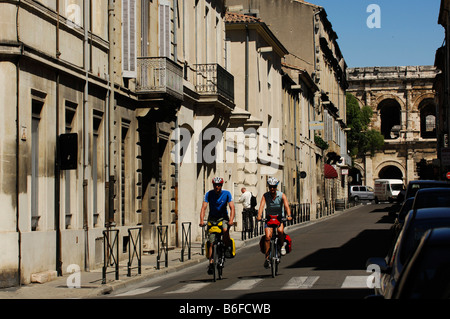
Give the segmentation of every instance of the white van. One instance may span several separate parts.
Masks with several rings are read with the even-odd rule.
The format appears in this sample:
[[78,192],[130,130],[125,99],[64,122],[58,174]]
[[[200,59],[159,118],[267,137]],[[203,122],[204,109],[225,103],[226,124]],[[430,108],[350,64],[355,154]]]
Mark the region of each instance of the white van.
[[375,202],[383,201],[387,201],[392,202],[396,200],[398,195],[399,195],[400,191],[404,190],[404,182],[400,179],[376,179],[375,182]]

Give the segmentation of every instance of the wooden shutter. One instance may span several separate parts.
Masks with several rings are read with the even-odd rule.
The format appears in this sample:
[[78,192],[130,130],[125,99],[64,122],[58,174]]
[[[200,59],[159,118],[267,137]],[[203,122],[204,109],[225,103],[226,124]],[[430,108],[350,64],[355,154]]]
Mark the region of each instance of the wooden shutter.
[[136,0],[122,0],[122,71],[123,77],[130,78],[136,78],[136,67],[137,63],[136,56]]
[[170,2],[161,0],[159,7],[159,42],[159,56],[164,57],[170,57],[171,53],[170,48],[171,45],[170,40]]

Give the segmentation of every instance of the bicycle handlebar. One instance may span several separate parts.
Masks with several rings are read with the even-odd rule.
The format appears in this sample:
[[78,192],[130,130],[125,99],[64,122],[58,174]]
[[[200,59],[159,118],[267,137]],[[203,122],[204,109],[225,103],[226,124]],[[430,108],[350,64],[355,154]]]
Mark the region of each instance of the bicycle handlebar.
[[[262,218],[262,219],[257,222],[266,222],[270,220],[270,218]],[[281,222],[283,222],[287,221],[287,218],[283,217],[282,219],[281,217]]]

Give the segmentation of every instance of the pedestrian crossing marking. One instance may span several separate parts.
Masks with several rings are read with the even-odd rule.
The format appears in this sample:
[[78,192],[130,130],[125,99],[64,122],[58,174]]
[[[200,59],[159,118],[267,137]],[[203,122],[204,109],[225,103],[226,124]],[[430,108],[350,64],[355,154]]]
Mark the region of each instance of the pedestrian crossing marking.
[[289,280],[283,287],[282,289],[286,290],[295,289],[310,289],[316,282],[319,278],[319,276],[302,276],[300,277],[294,277]]
[[[297,276],[289,279],[281,288],[281,290],[302,290],[313,289],[314,286],[320,278],[320,276]],[[371,276],[346,276],[340,287],[342,289],[369,289],[367,282]],[[256,278],[252,279],[243,279],[238,281],[221,290],[228,291],[251,290],[265,280],[273,280],[271,279]],[[193,293],[202,289],[209,285],[214,285],[210,282],[201,282],[197,283],[193,283],[187,284],[175,290],[165,292],[165,294],[186,294]],[[160,286],[153,286],[151,287],[139,288],[116,295],[120,297],[125,296],[130,296],[144,294],[162,287]]]
[[117,295],[118,296],[133,296],[147,293],[160,287],[161,286],[154,286],[156,287],[140,288],[136,289],[125,292]]
[[264,279],[248,279],[244,280],[241,280],[232,285],[224,290],[249,290],[253,288],[263,280]]
[[367,281],[370,276],[347,276],[341,286],[341,288],[369,288],[367,282]]
[[191,283],[193,284],[188,284],[179,289],[174,291],[166,292],[166,294],[176,294],[191,293],[199,290],[210,284],[211,283]]

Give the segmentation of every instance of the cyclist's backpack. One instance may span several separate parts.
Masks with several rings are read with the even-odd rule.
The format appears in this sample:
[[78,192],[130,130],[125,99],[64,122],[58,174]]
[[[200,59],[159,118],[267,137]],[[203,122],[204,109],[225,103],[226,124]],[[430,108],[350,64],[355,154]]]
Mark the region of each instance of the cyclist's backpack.
[[285,247],[286,249],[286,253],[290,253],[292,249],[292,241],[289,235],[285,234],[285,243],[286,243]]
[[260,243],[259,244],[261,253],[265,254],[265,235],[262,235],[260,239]]
[[252,193],[251,195],[251,199],[250,204],[251,208],[255,208],[257,205],[257,200],[256,195],[255,197]]

